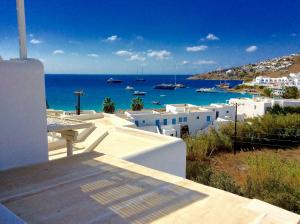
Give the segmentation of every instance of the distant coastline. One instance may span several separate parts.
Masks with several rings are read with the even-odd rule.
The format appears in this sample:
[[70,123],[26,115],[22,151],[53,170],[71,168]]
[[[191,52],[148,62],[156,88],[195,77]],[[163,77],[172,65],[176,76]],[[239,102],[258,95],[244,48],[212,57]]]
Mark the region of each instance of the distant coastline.
[[257,63],[251,64],[219,70],[209,72],[205,73],[197,74],[188,77],[189,80],[237,80],[248,81],[252,81],[255,77],[260,76],[276,77],[287,76],[291,73],[295,73],[300,72],[300,54],[290,54],[292,55],[284,56],[280,57],[262,61]]

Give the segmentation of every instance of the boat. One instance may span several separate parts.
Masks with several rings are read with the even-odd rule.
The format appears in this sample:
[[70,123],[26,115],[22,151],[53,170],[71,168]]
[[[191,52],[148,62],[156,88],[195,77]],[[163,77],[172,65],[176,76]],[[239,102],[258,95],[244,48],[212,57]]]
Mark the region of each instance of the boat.
[[160,105],[162,104],[158,101],[152,101],[152,104],[159,105]]
[[110,78],[105,82],[110,83],[122,83],[122,80],[111,78]]
[[173,90],[177,87],[173,84],[167,84],[161,83],[163,84],[159,84],[154,87],[156,89],[171,90]]
[[135,91],[134,90],[133,95],[141,96],[146,95],[147,92],[139,91]]
[[126,86],[125,90],[126,89],[127,90],[131,90],[129,91],[134,90],[134,87],[130,86]]
[[175,84],[175,88],[185,88],[187,87],[183,84]]
[[196,89],[196,92],[201,92],[212,93],[216,93],[217,92],[214,87],[212,88],[202,88]]
[[183,84],[177,83],[177,75],[175,75],[175,85],[174,83],[176,89],[177,88],[185,88],[187,87]]
[[226,89],[230,88],[229,82],[228,84],[226,81],[226,79],[224,83],[223,84],[220,80],[220,84],[216,85],[218,88],[222,89]]

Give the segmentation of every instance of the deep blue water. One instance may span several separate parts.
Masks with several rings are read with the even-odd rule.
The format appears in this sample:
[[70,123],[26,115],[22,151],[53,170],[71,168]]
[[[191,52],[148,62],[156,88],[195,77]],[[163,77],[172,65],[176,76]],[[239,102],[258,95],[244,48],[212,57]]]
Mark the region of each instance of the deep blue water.
[[[124,90],[127,85],[133,86],[136,90],[148,92],[145,96],[142,96],[144,102],[145,108],[156,108],[163,107],[163,104],[178,103],[187,103],[199,105],[207,105],[211,103],[224,103],[229,99],[233,97],[252,97],[249,95],[243,95],[236,93],[229,93],[225,92],[219,93],[198,93],[194,91],[198,88],[205,87],[213,87],[220,82],[219,81],[207,80],[186,80],[187,76],[177,76],[177,83],[183,83],[189,88],[172,90],[159,90],[153,89],[153,86],[160,83],[174,83],[174,75],[145,75],[141,76],[131,75],[116,75],[112,76],[102,75],[46,75],[46,95],[50,108],[56,109],[71,110],[75,110],[76,99],[73,92],[77,90],[84,90],[84,95],[81,101],[82,109],[93,109],[99,111],[102,107],[102,102],[105,97],[111,97],[116,105],[116,109],[129,109],[131,100],[134,97],[130,91]],[[107,84],[106,80],[111,77],[117,79],[121,79],[123,82],[119,84]],[[136,78],[141,78],[141,77],[145,78],[147,82],[135,82]],[[237,85],[241,81],[229,81],[231,86]],[[160,101],[162,105],[160,106],[152,104],[152,101]]]

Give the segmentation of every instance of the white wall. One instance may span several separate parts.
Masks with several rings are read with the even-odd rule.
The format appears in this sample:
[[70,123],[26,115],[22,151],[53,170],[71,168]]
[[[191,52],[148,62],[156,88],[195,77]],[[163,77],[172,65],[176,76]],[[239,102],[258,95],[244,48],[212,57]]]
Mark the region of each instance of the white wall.
[[161,146],[156,148],[150,149],[139,154],[129,156],[123,159],[151,168],[164,172],[168,173],[182,177],[186,177],[186,146],[183,140],[179,139],[177,141],[167,144]]
[[44,69],[42,64],[38,60],[29,59],[27,60],[18,60],[0,61],[0,126],[0,170],[48,161],[47,134],[46,109],[44,74]]

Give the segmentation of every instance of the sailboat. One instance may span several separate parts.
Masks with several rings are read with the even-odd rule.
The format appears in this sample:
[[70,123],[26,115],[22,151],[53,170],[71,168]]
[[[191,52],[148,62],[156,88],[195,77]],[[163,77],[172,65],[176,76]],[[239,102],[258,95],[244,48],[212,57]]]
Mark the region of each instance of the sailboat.
[[[141,78],[136,78],[136,80],[134,81],[139,82],[145,82],[146,80],[144,78],[140,77]],[[143,66],[142,68],[142,77],[143,75]],[[138,69],[137,72],[138,74]]]
[[[185,88],[187,87],[183,84],[177,83],[177,76],[175,73],[175,78],[174,76],[175,81],[174,85],[176,89],[179,88]],[[177,66],[175,63],[175,70],[177,73]]]
[[185,88],[187,87],[183,84],[177,83],[177,75],[175,75],[175,85],[174,83],[176,89],[177,88]]

